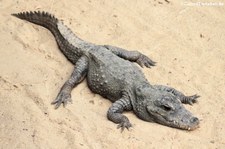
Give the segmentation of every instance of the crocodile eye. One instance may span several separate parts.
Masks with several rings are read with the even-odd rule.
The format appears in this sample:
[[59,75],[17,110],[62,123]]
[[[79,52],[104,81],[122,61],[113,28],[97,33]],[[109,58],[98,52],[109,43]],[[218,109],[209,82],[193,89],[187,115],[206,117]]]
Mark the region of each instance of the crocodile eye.
[[166,111],[171,111],[173,109],[169,106],[167,105],[163,105],[161,106],[163,110],[164,109]]

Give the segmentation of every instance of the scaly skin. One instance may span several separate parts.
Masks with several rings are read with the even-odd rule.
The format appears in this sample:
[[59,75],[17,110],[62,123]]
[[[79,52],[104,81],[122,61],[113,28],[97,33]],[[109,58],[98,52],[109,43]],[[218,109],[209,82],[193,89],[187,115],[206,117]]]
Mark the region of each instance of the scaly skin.
[[84,41],[73,34],[71,30],[68,28],[60,21],[48,13],[44,12],[25,12],[12,15],[14,16],[42,26],[51,31],[55,38],[59,48],[69,61],[71,61],[75,66],[74,70],[69,79],[64,84],[55,100],[51,103],[57,108],[62,104],[66,105],[71,99],[71,90],[85,78],[87,78],[89,88],[95,93],[99,94],[113,102],[107,113],[107,118],[115,123],[119,124],[118,127],[122,129],[131,127],[132,126],[128,118],[121,113],[124,111],[128,111],[133,110],[138,117],[146,121],[159,123],[164,125],[181,129],[192,130],[198,127],[199,123],[198,118],[194,117],[190,112],[186,110],[182,103],[187,104],[192,104],[197,102],[198,95],[186,96],[182,93],[170,87],[159,85],[150,85],[139,67],[132,62],[138,63],[141,67],[145,66],[149,68],[156,63],[146,56],[137,51],[128,51],[121,48],[108,45],[97,45]]

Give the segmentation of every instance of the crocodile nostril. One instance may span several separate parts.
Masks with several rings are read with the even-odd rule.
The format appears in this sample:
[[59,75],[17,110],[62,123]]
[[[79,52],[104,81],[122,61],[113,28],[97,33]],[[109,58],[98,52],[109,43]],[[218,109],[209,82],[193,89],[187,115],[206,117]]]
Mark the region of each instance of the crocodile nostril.
[[191,119],[191,123],[198,123],[199,121],[200,120],[196,117],[194,117]]

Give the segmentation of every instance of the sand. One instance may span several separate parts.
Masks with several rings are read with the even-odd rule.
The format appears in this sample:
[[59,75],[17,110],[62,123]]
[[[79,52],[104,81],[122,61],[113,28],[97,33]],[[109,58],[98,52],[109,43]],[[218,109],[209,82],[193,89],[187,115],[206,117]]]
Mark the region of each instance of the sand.
[[[0,76],[0,148],[5,149],[40,149],[65,149],[81,149],[85,148],[102,149],[114,149],[121,148],[126,149],[163,148],[180,149],[201,148],[220,149],[225,148],[225,99],[225,43],[225,6],[199,6],[177,0],[172,1],[158,0],[121,0],[111,1],[101,0],[97,1],[91,0],[74,1],[46,0],[35,1],[23,0],[0,0]],[[56,96],[61,87],[73,70],[73,66],[60,52],[53,37],[49,31],[39,26],[23,21],[11,16],[9,14],[29,10],[44,10],[52,13],[62,20],[80,37],[85,40],[98,44],[109,44],[132,50],[138,50],[158,62],[156,67],[149,69],[142,69],[147,79],[153,84],[162,84],[172,86],[188,95],[197,94],[202,95],[198,103],[193,106],[186,105],[184,106],[200,119],[200,128],[189,132],[171,128],[154,123],[145,122],[139,119],[131,112],[124,113],[134,126],[130,131],[125,130],[122,134],[117,128],[115,124],[107,120],[106,114],[111,102],[91,92],[85,80],[75,88],[72,93],[73,104],[69,104],[66,108],[61,107],[57,110],[50,104]],[[218,1],[225,4],[224,0]]]

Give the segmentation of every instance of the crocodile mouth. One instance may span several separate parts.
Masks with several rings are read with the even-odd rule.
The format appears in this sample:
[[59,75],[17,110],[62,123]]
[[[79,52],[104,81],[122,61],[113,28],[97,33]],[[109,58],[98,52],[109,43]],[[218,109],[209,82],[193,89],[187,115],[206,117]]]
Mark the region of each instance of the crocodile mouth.
[[189,120],[192,122],[187,123],[189,124],[183,122],[179,122],[175,120],[169,121],[168,122],[171,127],[182,129],[190,131],[194,130],[198,128],[199,128],[199,123],[200,123],[198,119],[199,118],[193,117]]
[[167,126],[180,129],[190,131],[194,130],[199,127],[200,122],[198,118],[191,115],[190,113],[186,115],[182,116],[175,116],[171,117],[171,115],[164,116],[158,113],[156,113],[150,112],[153,117],[154,117],[154,118],[153,122],[154,121],[157,123]]

